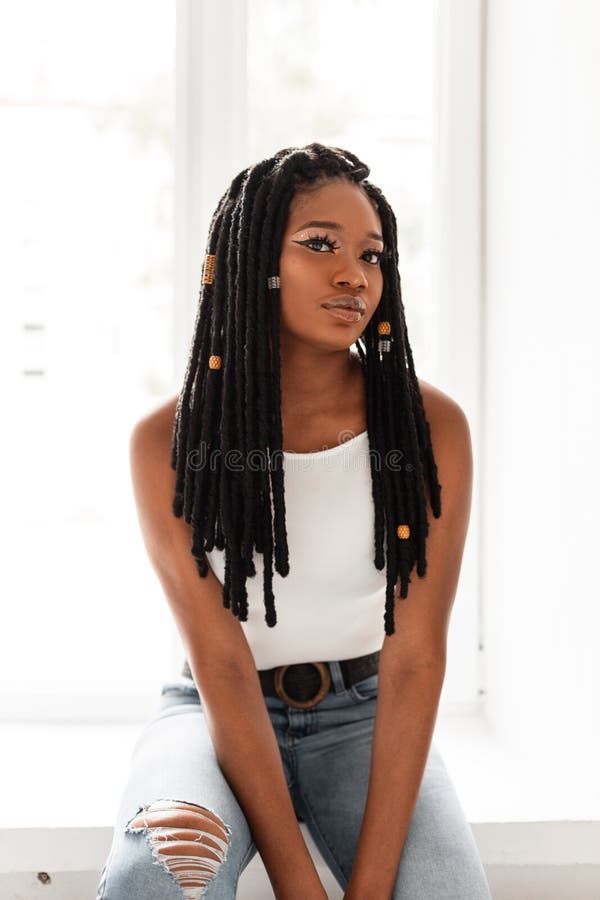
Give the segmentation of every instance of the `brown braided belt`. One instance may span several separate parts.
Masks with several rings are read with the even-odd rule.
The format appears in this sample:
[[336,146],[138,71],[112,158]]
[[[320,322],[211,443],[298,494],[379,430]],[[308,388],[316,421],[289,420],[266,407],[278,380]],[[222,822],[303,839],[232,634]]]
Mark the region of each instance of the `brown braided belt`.
[[[270,669],[258,670],[263,695],[267,696],[278,697],[291,707],[302,709],[309,709],[317,705],[334,688],[329,667],[326,662],[308,662],[275,667]],[[356,683],[378,672],[380,650],[360,657],[339,661],[346,690]],[[181,673],[183,677],[193,678],[188,662],[186,659]]]

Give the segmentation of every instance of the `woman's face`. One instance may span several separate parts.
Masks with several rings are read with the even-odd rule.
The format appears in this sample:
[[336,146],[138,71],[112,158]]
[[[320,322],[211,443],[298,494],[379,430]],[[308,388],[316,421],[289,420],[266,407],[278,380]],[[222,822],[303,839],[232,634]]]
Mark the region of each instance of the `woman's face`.
[[[281,323],[280,330],[282,345],[299,342],[309,345],[312,349],[339,350],[350,347],[362,334],[380,301],[383,287],[383,277],[379,257],[384,248],[380,218],[367,195],[358,185],[339,179],[328,181],[317,189],[296,194],[292,200],[283,239],[279,268]],[[345,296],[360,298],[364,305],[364,314],[355,322],[335,316],[322,305]]]

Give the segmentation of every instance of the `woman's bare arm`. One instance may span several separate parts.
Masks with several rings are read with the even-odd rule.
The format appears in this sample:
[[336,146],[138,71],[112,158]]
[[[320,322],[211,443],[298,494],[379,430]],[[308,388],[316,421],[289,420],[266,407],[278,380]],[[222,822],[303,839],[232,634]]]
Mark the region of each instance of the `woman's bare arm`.
[[413,575],[407,598],[395,600],[395,634],[385,636],[379,666],[379,682],[368,796],[351,877],[345,895],[345,900],[380,900],[391,896],[404,844],[420,788],[433,735],[446,668],[446,645],[450,616],[457,588],[470,515],[473,469],[470,429],[462,409],[445,394],[428,385],[422,390],[442,491],[442,516],[438,519],[431,517],[427,549],[428,569],[424,579]]
[[201,697],[205,716],[219,764],[246,817],[277,898],[327,898],[300,830],[287,786],[278,746],[261,689],[253,657],[240,623],[222,604],[222,586],[210,568],[205,579],[199,577],[191,551],[191,528],[184,520],[173,515],[171,506],[176,476],[169,463],[173,407],[172,402],[139,422],[132,432],[130,444],[131,473],[140,526],[149,557],[163,587],[187,654],[188,661]]

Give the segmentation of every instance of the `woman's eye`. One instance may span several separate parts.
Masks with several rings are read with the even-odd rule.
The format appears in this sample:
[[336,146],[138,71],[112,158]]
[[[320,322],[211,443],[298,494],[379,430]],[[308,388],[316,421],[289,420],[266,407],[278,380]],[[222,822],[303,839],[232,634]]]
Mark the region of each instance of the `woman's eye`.
[[379,264],[383,255],[383,251],[372,250],[368,250],[362,255],[367,255],[375,257],[375,261],[370,264],[374,265]]
[[[327,235],[321,236],[310,237],[304,241],[301,241],[297,243],[307,246],[314,244],[319,244],[327,246],[330,252],[336,249],[341,249]],[[321,250],[316,252],[322,252]]]
[[[307,242],[307,245],[314,244],[318,244],[324,246],[326,246],[329,250],[336,249],[330,243],[319,239],[312,239]],[[318,252],[322,252],[322,249]]]
[[[297,241],[298,244],[309,247],[313,249],[311,245],[321,245],[321,247],[325,246],[327,248],[327,252],[332,252],[340,249],[339,245],[336,245],[334,241],[330,239],[328,235],[322,236],[314,236],[302,241]],[[374,257],[374,260],[369,263],[372,265],[379,265],[380,262],[383,255],[383,251],[376,250],[372,249],[364,251],[363,256],[369,256]],[[314,252],[323,252],[323,249],[318,249]]]

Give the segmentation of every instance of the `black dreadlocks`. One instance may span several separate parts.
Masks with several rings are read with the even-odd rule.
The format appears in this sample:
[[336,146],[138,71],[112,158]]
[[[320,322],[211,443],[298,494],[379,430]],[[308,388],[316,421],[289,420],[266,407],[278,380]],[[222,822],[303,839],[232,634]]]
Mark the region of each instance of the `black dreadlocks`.
[[[344,178],[359,185],[371,200],[381,219],[386,250],[382,259],[383,289],[380,303],[356,345],[364,369],[373,499],[375,508],[374,565],[380,571],[387,564],[384,633],[393,635],[395,585],[400,578],[400,598],[406,598],[414,561],[419,577],[426,573],[425,543],[429,528],[425,487],[427,481],[433,516],[441,516],[441,488],[406,327],[398,267],[396,216],[379,188],[366,181],[371,169],[349,151],[314,143],[301,148],[287,148],[239,173],[220,200],[210,225],[198,308],[183,387],[177,401],[170,463],[176,474],[173,513],[192,525],[192,552],[201,578],[208,574],[206,551],[225,550],[223,603],[241,622],[248,619],[247,577],[256,575],[252,550],[263,554],[265,622],[272,628],[277,622],[272,585],[273,567],[284,578],[290,571],[285,515],[280,374],[278,262],[291,199],[297,191],[314,188],[331,178]],[[395,468],[378,464],[391,450],[414,462]],[[211,448],[208,465],[196,466],[192,462],[202,448]],[[243,458],[240,466],[222,464],[232,451]],[[264,467],[247,464],[257,451],[269,463]],[[387,352],[380,349],[378,323],[384,322],[380,335],[390,342]]]

